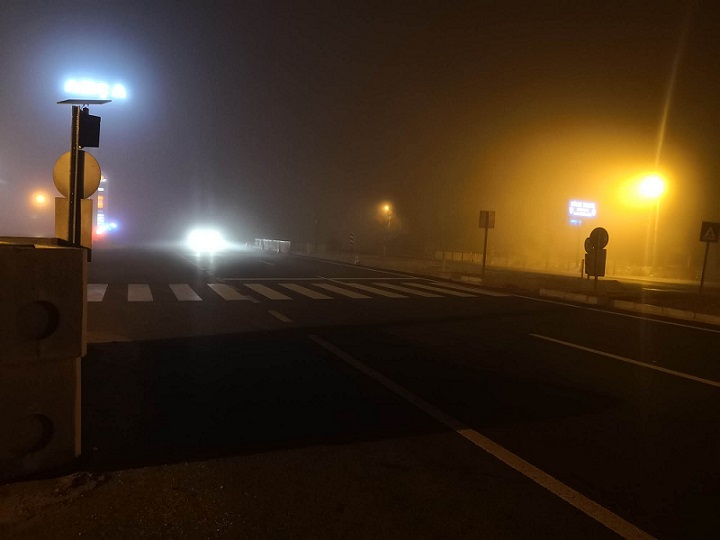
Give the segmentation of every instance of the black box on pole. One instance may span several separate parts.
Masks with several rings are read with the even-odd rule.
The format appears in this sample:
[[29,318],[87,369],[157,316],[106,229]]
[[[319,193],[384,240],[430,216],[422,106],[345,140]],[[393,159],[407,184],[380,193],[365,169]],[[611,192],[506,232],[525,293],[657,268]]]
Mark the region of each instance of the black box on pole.
[[100,125],[101,119],[99,116],[89,115],[89,108],[83,108],[80,115],[79,144],[80,147],[91,147],[95,148],[99,147]]

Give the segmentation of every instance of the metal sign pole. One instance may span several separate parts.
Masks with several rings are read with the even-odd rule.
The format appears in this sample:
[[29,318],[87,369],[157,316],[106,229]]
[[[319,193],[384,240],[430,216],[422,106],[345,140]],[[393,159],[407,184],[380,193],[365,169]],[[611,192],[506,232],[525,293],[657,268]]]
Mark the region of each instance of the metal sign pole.
[[484,278],[485,276],[485,272],[487,253],[488,230],[488,220],[486,220],[484,230],[484,236],[483,257],[482,270],[481,277]]
[[703,295],[702,294],[704,283],[705,273],[710,243],[710,241],[706,242],[706,247],[701,276],[699,292],[699,295]]
[[68,200],[68,236],[67,240],[72,244],[79,245],[77,230],[79,227],[79,223],[78,216],[81,197],[78,197],[78,175],[79,165],[78,161],[80,126],[80,107],[76,105],[72,105],[71,140],[70,179],[70,186]]

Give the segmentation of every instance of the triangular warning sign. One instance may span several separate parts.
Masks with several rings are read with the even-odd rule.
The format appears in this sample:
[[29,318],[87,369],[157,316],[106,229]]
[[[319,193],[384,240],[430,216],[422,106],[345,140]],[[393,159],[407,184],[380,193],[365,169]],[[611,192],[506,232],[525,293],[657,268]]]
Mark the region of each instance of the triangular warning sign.
[[703,241],[710,242],[717,242],[718,239],[713,227],[711,226],[710,226],[705,233],[702,238]]

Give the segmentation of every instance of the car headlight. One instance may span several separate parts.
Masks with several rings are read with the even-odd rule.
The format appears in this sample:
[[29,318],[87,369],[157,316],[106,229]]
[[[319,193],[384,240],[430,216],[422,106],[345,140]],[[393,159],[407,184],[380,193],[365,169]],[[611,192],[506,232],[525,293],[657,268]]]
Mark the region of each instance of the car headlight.
[[187,244],[190,249],[198,253],[210,253],[220,251],[225,248],[226,244],[222,234],[218,230],[212,229],[193,229],[188,235],[187,240]]

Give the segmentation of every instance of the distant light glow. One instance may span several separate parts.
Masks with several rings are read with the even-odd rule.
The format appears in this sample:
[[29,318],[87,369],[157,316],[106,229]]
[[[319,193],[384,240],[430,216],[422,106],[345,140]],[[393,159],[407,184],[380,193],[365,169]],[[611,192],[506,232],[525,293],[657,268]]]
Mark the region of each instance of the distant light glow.
[[65,82],[64,89],[66,93],[75,97],[85,97],[93,99],[107,99],[111,98],[118,99],[123,99],[127,98],[127,89],[121,84],[117,83],[112,86],[106,82],[96,81],[89,79],[84,79],[80,80],[74,79],[70,79]]
[[187,240],[187,244],[190,249],[197,253],[212,253],[223,250],[227,245],[227,244],[222,235],[218,230],[212,229],[201,228],[192,230],[188,235]]
[[597,216],[597,204],[591,201],[571,200],[569,202],[569,215],[576,217],[592,218]]
[[47,205],[49,201],[49,196],[45,192],[39,191],[35,191],[31,196],[31,200],[33,205],[37,207],[43,207]]

